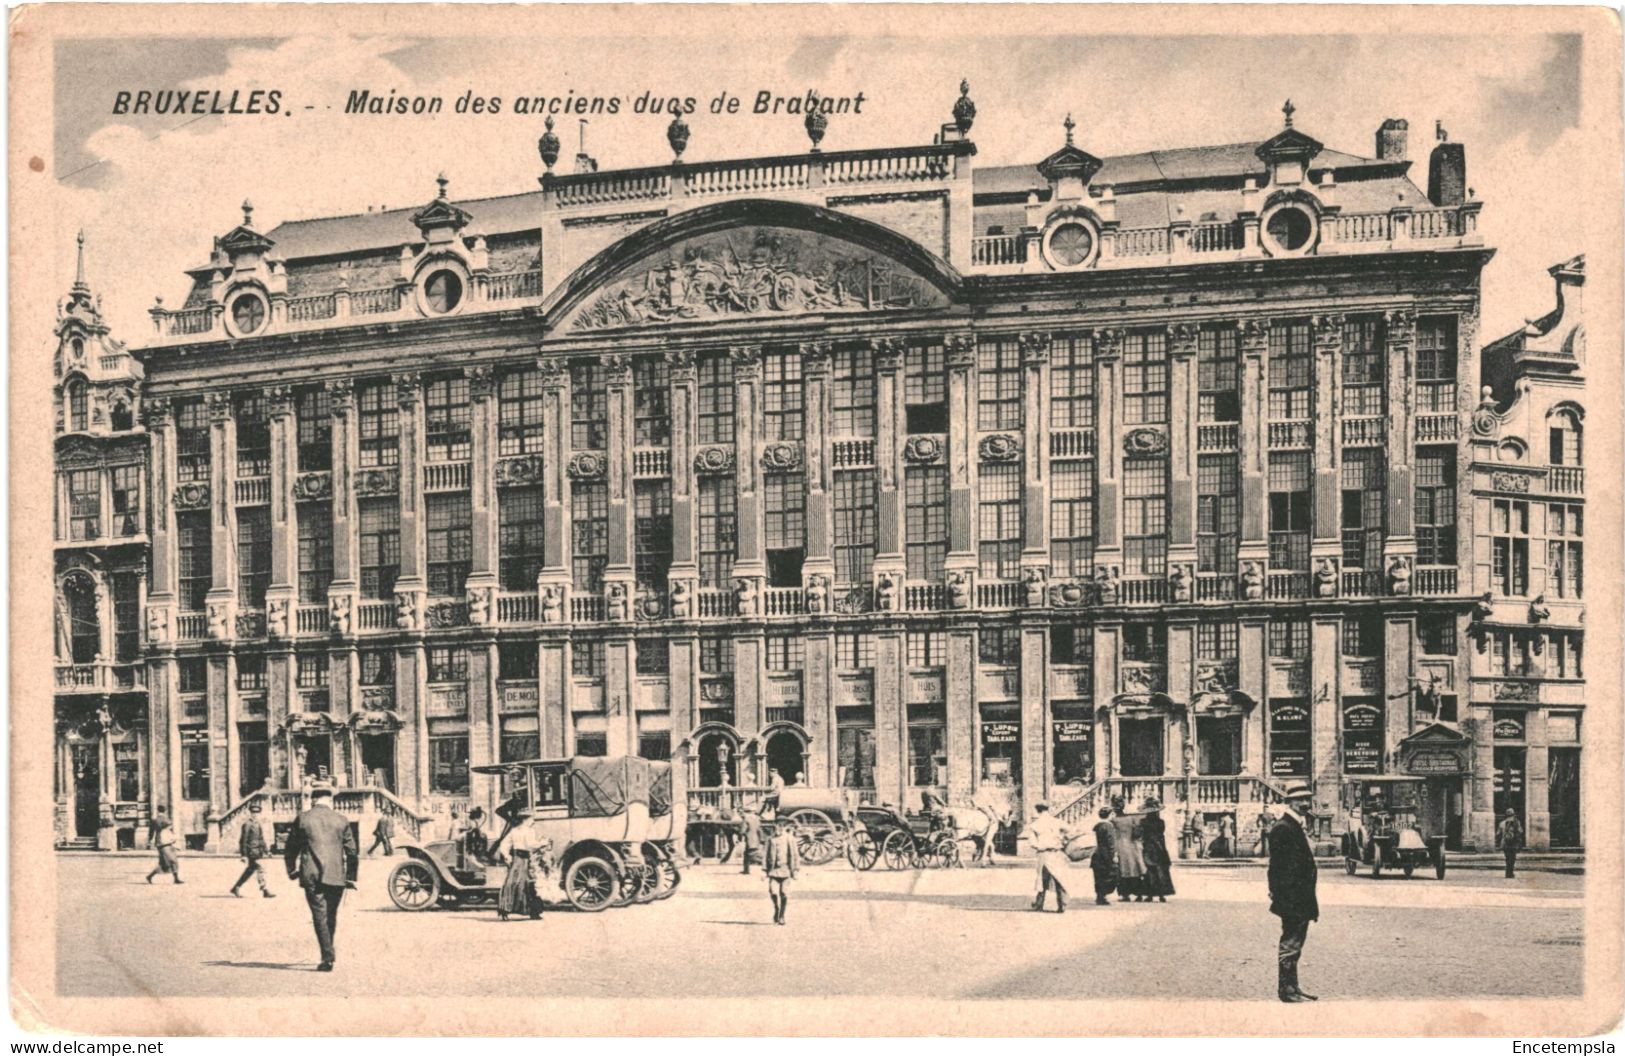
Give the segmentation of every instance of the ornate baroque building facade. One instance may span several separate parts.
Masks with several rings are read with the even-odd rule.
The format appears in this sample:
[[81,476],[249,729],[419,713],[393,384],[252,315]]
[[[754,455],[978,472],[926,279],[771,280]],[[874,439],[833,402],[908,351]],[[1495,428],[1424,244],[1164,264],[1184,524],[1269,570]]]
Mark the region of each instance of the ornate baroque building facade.
[[154,307],[141,396],[151,462],[138,507],[151,538],[137,719],[80,733],[137,748],[135,784],[104,783],[98,827],[142,829],[151,803],[168,804],[195,845],[227,841],[249,797],[265,794],[281,820],[310,779],[334,781],[353,812],[390,811],[416,829],[496,794],[472,766],[539,755],[628,753],[677,758],[693,806],[782,778],[915,806],[926,787],[957,801],[990,780],[1079,814],[1109,795],[1159,796],[1178,819],[1247,829],[1287,781],[1310,780],[1330,833],[1353,775],[1423,773],[1427,810],[1458,846],[1490,843],[1492,748],[1471,633],[1485,625],[1476,580],[1477,469],[1478,295],[1484,248],[1459,144],[1435,146],[1426,192],[1410,179],[1404,121],[1384,122],[1372,158],[1329,150],[1291,123],[1263,142],[1097,159],[1073,137],[1035,166],[977,167],[965,90],[930,146],[824,152],[822,117],[810,117],[808,154],[685,163],[686,125],[667,131],[679,161],[641,170],[553,172],[560,144],[548,129],[540,192],[453,203],[445,188],[423,209],[291,222],[261,234],[251,218],[219,238],[180,308]]

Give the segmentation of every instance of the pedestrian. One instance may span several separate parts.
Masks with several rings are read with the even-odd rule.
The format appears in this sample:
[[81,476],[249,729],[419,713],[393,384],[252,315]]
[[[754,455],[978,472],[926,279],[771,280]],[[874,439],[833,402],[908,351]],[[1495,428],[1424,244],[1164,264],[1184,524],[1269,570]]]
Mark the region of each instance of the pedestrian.
[[1175,893],[1171,878],[1171,856],[1166,844],[1166,824],[1160,813],[1160,802],[1152,797],[1146,800],[1143,807],[1145,814],[1140,823],[1142,850],[1145,867],[1145,875],[1141,900],[1149,902],[1153,898],[1165,904],[1168,896]]
[[761,816],[758,809],[746,808],[743,812],[743,830],[744,834],[742,860],[742,874],[748,875],[753,861],[759,865],[762,861],[762,845],[763,837]]
[[234,897],[241,897],[241,888],[251,877],[256,878],[263,897],[268,898],[276,897],[269,889],[264,870],[260,863],[261,859],[268,856],[268,848],[259,816],[262,812],[262,803],[257,799],[250,804],[248,817],[243,821],[239,838],[239,855],[247,863],[244,871],[229,891]]
[[764,851],[764,870],[767,876],[769,893],[774,906],[774,924],[784,925],[788,897],[787,884],[796,876],[799,865],[799,848],[787,825],[775,824],[771,828]]
[[995,864],[995,843],[1000,829],[1009,812],[1009,803],[999,787],[991,781],[984,781],[978,785],[972,800],[972,805],[989,820],[983,832],[976,856],[984,865],[991,866]]
[[373,831],[374,841],[367,851],[370,856],[380,845],[384,848],[384,856],[393,856],[394,823],[392,818],[387,814],[381,814],[376,821]]
[[1317,867],[1304,824],[1312,803],[1312,791],[1308,785],[1298,783],[1288,788],[1279,818],[1268,833],[1268,886],[1271,912],[1281,918],[1281,933],[1278,950],[1278,996],[1281,1001],[1291,1003],[1317,1000],[1316,996],[1303,992],[1298,983],[1298,967],[1310,923],[1318,919],[1318,902],[1316,896]]
[[1093,829],[1096,843],[1090,864],[1093,873],[1096,905],[1111,905],[1109,897],[1117,884],[1115,839],[1116,829],[1111,820],[1111,810],[1103,806],[1099,811],[1099,819]]
[[1065,913],[1066,893],[1062,877],[1066,860],[1063,850],[1067,837],[1066,828],[1060,819],[1049,813],[1047,802],[1041,800],[1034,804],[1034,816],[1026,832],[1035,854],[1037,870],[1037,890],[1031,908],[1035,911],[1042,911],[1047,893],[1052,885],[1056,891],[1057,913]]
[[1508,807],[1497,831],[1497,843],[1501,846],[1505,861],[1505,879],[1515,879],[1515,864],[1517,854],[1523,849],[1525,842],[1525,834],[1523,824],[1517,816],[1515,809]]
[[1126,813],[1124,797],[1113,796],[1111,802],[1114,811],[1115,843],[1117,858],[1117,889],[1120,902],[1127,902],[1141,893],[1145,868],[1140,842],[1139,816]]
[[551,873],[551,841],[537,836],[528,819],[520,822],[512,831],[507,847],[508,869],[498,899],[499,918],[505,921],[511,916],[522,915],[531,920],[540,920],[543,913],[543,902],[537,890],[537,877]]
[[468,814],[468,826],[463,835],[463,844],[466,858],[472,865],[484,860],[489,847],[489,840],[483,828],[484,814],[483,808],[476,806]]
[[334,941],[339,909],[346,890],[355,888],[358,874],[358,842],[347,818],[332,809],[332,788],[317,785],[311,791],[311,806],[297,817],[287,840],[284,857],[289,879],[298,881],[305,892],[321,954],[318,971],[331,972],[335,961]]
[[158,873],[167,873],[172,875],[174,884],[184,883],[180,876],[177,849],[177,836],[165,812],[161,809],[154,811],[149,830],[148,848],[157,848],[158,864],[145,878],[150,885]]
[[1266,804],[1262,809],[1257,821],[1258,826],[1257,855],[1262,856],[1267,856],[1268,850],[1268,835],[1276,820]]

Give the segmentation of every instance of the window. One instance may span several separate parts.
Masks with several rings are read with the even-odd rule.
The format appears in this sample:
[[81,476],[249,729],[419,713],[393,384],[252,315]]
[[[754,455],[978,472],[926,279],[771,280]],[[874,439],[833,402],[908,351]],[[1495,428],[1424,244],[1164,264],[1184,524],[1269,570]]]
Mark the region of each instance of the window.
[[118,663],[130,663],[139,659],[141,644],[141,612],[140,577],[138,573],[115,573],[109,577],[112,595],[114,626],[114,661]]
[[467,734],[429,736],[431,792],[441,794],[466,795],[469,790],[469,749]]
[[205,610],[205,598],[211,586],[212,564],[209,512],[201,510],[180,512],[176,514],[179,565],[178,570],[178,589],[180,606],[185,611],[200,612]]
[[302,503],[297,505],[298,539],[299,598],[306,603],[324,603],[327,599],[327,591],[333,575],[333,536],[331,507],[327,502],[317,503]]
[[137,742],[124,741],[113,743],[116,791],[117,801],[122,802],[136,802],[142,798],[141,768]]
[[839,437],[869,437],[874,435],[875,419],[875,379],[872,353],[868,346],[841,347],[832,356],[831,396],[831,435]]
[[268,685],[266,673],[265,654],[256,652],[238,653],[235,659],[235,670],[236,688],[240,691],[253,692],[266,689]]
[[208,801],[210,797],[211,775],[210,750],[205,730],[182,730],[181,760],[183,781],[182,798],[191,801]]
[[1093,569],[1094,533],[1094,465],[1092,461],[1075,460],[1051,462],[1051,574],[1059,578],[1080,578],[1089,576]]
[[1234,621],[1205,621],[1197,624],[1196,631],[1196,655],[1199,660],[1210,661],[1234,661],[1239,655],[1239,627]]
[[1491,522],[1492,542],[1492,586],[1496,593],[1508,596],[1522,596],[1528,593],[1529,527],[1529,503],[1525,501],[1497,499],[1493,501]]
[[670,662],[669,640],[664,638],[640,638],[635,641],[635,668],[638,675],[664,676],[669,674]]
[[1235,575],[1238,564],[1240,499],[1239,494],[1239,457],[1234,455],[1202,455],[1197,460],[1197,523],[1198,572]]
[[301,689],[313,689],[324,688],[329,685],[329,659],[326,653],[302,653],[297,656],[296,667],[296,686]]
[[576,755],[587,757],[601,757],[607,755],[607,734],[603,732],[593,732],[581,731],[576,734]]
[[1087,335],[1066,335],[1055,338],[1052,343],[1050,360],[1051,382],[1051,428],[1092,428],[1095,424],[1095,396],[1093,350],[1092,338]]
[[1342,413],[1346,416],[1381,416],[1386,414],[1384,398],[1385,357],[1386,353],[1381,320],[1373,317],[1346,321],[1342,330]]
[[906,426],[908,433],[942,433],[948,430],[946,383],[944,350],[942,344],[928,343],[908,346],[905,353],[905,376],[904,381]]
[[1020,465],[1012,463],[986,463],[979,466],[978,497],[978,541],[979,573],[982,578],[990,580],[1013,580],[1018,578],[1023,526]]
[[570,364],[571,394],[571,443],[574,451],[607,449],[607,394],[604,368],[600,362],[580,361]]
[[1457,557],[1456,528],[1456,464],[1454,448],[1422,448],[1417,451],[1415,474],[1415,515],[1417,542],[1417,560],[1420,565],[1455,565]]
[[946,761],[946,725],[941,721],[920,725],[911,720],[908,727],[910,785],[914,787],[935,787],[946,780],[944,775],[939,775],[938,760]]
[[1057,624],[1050,627],[1050,661],[1054,664],[1088,664],[1092,657],[1092,636],[1090,628],[1070,625]]
[[1457,409],[1456,323],[1454,317],[1431,317],[1419,320],[1416,330],[1415,362],[1417,411],[1423,413],[1454,413]]
[[1342,651],[1344,656],[1356,658],[1376,658],[1384,655],[1384,622],[1379,615],[1366,614],[1356,617],[1345,617],[1342,626]]
[[70,538],[74,540],[93,540],[101,537],[101,477],[98,469],[71,471],[65,474],[70,527]]
[[911,580],[940,583],[944,576],[944,564],[948,548],[947,468],[939,465],[907,466],[904,477],[906,577]]
[[572,675],[581,678],[603,678],[606,667],[606,649],[604,640],[584,640],[571,641],[571,652]]
[[359,681],[362,686],[393,686],[395,681],[395,665],[393,652],[385,649],[363,651],[359,655]]
[[764,502],[764,522],[769,586],[780,587],[800,586],[802,581],[802,566],[805,549],[805,479],[802,473],[766,473],[763,478]]
[[1552,416],[1549,432],[1549,464],[1553,466],[1567,466],[1576,467],[1582,464],[1581,428],[1577,417],[1570,412],[1562,411]]
[[432,647],[427,650],[427,681],[431,683],[466,683],[468,675],[468,651],[460,647]]
[[875,753],[874,730],[872,724],[864,726],[837,726],[837,760],[841,788],[874,788],[874,769]]
[[362,467],[394,466],[399,462],[399,439],[400,417],[394,385],[387,381],[361,384],[356,390],[359,432],[359,462]]
[[1166,353],[1166,335],[1162,332],[1129,333],[1124,340],[1123,352],[1124,420],[1126,424],[1165,423],[1168,419],[1168,396],[1169,374]]
[[1420,615],[1417,620],[1417,635],[1421,653],[1428,655],[1445,655],[1454,656],[1457,652],[1457,632],[1455,616],[1448,614],[1436,613]]
[[102,659],[101,633],[98,591],[88,576],[81,573],[72,575],[63,586],[68,610],[70,642],[70,659],[77,664],[86,664]]
[[543,558],[543,496],[541,487],[514,487],[500,489],[498,493],[499,519],[499,578],[502,590],[516,592],[535,592]]
[[804,652],[803,639],[798,635],[769,635],[765,641],[766,669],[780,671],[800,671],[804,662]]
[[437,270],[427,278],[423,286],[425,303],[433,314],[444,314],[453,310],[461,303],[463,294],[463,282],[453,270]]
[[331,437],[331,403],[329,394],[325,388],[315,387],[300,390],[296,395],[298,465],[299,471],[323,471],[331,469],[332,452]]
[[856,670],[873,669],[875,661],[875,641],[871,635],[860,633],[836,633],[834,637],[835,667],[844,670]]
[[699,566],[701,585],[712,589],[730,584],[736,545],[736,498],[734,481],[731,477],[711,475],[699,477],[697,484],[699,507]]
[[1122,629],[1122,656],[1125,661],[1141,663],[1160,664],[1167,660],[1166,627],[1160,624],[1140,623],[1125,623]]
[[271,450],[270,433],[266,404],[263,394],[256,392],[236,396],[233,415],[236,433],[236,474],[240,477],[261,477],[269,475]]
[[1300,453],[1271,453],[1268,466],[1269,504],[1269,560],[1272,570],[1291,571],[1307,571],[1309,567],[1309,547],[1312,522],[1312,498],[1310,454]]
[[87,430],[89,422],[87,384],[83,379],[75,378],[68,383],[69,427],[70,431],[78,432]]
[[207,673],[208,669],[207,660],[201,657],[187,657],[179,660],[177,664],[178,691],[183,694],[197,694],[206,693],[208,686]]
[[668,574],[673,555],[672,486],[670,480],[639,480],[634,483],[635,551],[635,569],[637,582],[640,586],[660,592],[666,591]]
[[266,592],[271,574],[271,523],[269,507],[245,507],[238,510],[237,521],[238,601],[241,606],[250,609],[264,609]]
[[1384,451],[1379,448],[1346,449],[1343,454],[1341,509],[1342,557],[1344,568],[1358,570],[1379,570],[1382,566],[1385,497],[1384,482],[1386,478]]
[[602,588],[602,579],[608,556],[608,496],[607,483],[603,481],[575,481],[571,490],[572,567],[573,585],[578,590],[597,594]]
[[111,472],[112,529],[114,536],[123,537],[139,535],[143,530],[141,503],[141,467],[136,465],[115,466]]
[[363,499],[358,502],[361,579],[361,594],[368,599],[392,600],[400,563],[399,512],[397,500],[390,499]]
[[1301,698],[1270,699],[1268,706],[1269,775],[1275,778],[1306,778],[1309,773],[1309,760],[1311,737],[1309,703]]
[[534,733],[515,733],[503,732],[500,736],[499,750],[500,754],[499,762],[515,762],[539,758],[540,750],[539,735]]
[[1240,421],[1240,379],[1239,332],[1233,327],[1220,328],[1204,328],[1198,332],[1198,421],[1220,423]]
[[1548,505],[1548,535],[1547,592],[1558,598],[1575,599],[1582,597],[1583,571],[1583,545],[1581,538],[1583,527],[1583,508],[1577,504],[1553,504]]
[[499,454],[509,456],[540,452],[543,448],[543,389],[540,372],[534,367],[504,371],[498,386],[499,412]]
[[658,761],[665,761],[671,759],[671,735],[669,731],[640,731],[638,737],[638,756],[644,759]]
[[1163,576],[1166,570],[1167,463],[1161,459],[1125,458],[1123,468],[1124,518],[1123,526],[1124,576]]
[[1307,323],[1282,323],[1272,327],[1269,332],[1269,352],[1268,375],[1269,384],[1268,411],[1270,420],[1290,420],[1307,419],[1311,416],[1313,358],[1310,327]]
[[131,406],[126,402],[116,402],[111,410],[110,417],[111,428],[115,431],[128,431],[134,427],[134,415]]
[[519,642],[503,642],[498,644],[498,679],[504,681],[535,681],[538,676],[538,646],[533,640]]
[[1021,658],[1021,637],[1019,628],[1006,626],[992,627],[985,626],[980,629],[978,639],[978,654],[980,663],[994,665],[1019,665]]
[[699,660],[701,673],[708,675],[730,675],[734,673],[734,643],[730,637],[708,636],[699,638]]
[[802,387],[802,361],[796,350],[770,352],[763,357],[763,386],[762,390],[764,438],[768,440],[792,441],[801,439],[804,433]]
[[702,444],[735,443],[735,393],[732,360],[725,354],[714,354],[701,358],[697,372],[698,442]]
[[462,377],[433,379],[426,385],[424,397],[426,449],[426,460],[431,463],[468,460],[471,455],[471,413],[467,380]]
[[635,359],[633,365],[634,405],[634,443],[638,446],[664,447],[670,444],[670,390],[669,371],[664,359],[646,356]]
[[472,551],[471,504],[469,493],[462,493],[425,495],[428,588],[431,595],[462,598],[471,566]]
[[876,521],[875,476],[871,469],[835,472],[833,497],[835,581],[841,585],[867,585],[870,581],[876,545]]
[[1548,677],[1577,679],[1584,677],[1581,663],[1582,641],[1581,635],[1574,633],[1555,632],[1549,635],[1546,660],[1546,673]]
[[940,668],[946,665],[947,651],[947,636],[944,632],[928,631],[909,631],[906,636],[907,665],[912,668]]
[[179,482],[208,481],[210,473],[210,428],[202,399],[176,400],[174,408],[175,420],[175,440],[177,459],[177,478]]
[[1277,619],[1269,624],[1268,644],[1270,658],[1277,659],[1306,660],[1309,654],[1310,627],[1307,620]]
[[1015,339],[985,340],[978,345],[978,428],[983,431],[1020,429],[1023,424],[1023,398],[1021,378],[1019,345]]

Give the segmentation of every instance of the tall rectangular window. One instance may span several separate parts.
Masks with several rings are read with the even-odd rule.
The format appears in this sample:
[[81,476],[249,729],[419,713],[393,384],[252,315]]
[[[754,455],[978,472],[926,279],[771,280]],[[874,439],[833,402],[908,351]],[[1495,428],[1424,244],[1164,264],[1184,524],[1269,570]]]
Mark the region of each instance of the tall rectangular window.
[[833,501],[835,580],[840,585],[868,584],[871,578],[876,542],[875,474],[871,469],[835,472]]
[[1456,524],[1456,462],[1454,448],[1422,448],[1417,450],[1414,495],[1415,528],[1417,537],[1417,560],[1420,565],[1454,565],[1457,559]]
[[399,508],[395,498],[382,499],[363,499],[358,502],[361,584],[362,597],[378,600],[392,600],[400,563]]
[[1166,349],[1166,334],[1160,331],[1130,333],[1124,337],[1122,364],[1124,421],[1128,425],[1166,423],[1168,419],[1169,372]]
[[665,638],[640,638],[635,640],[635,670],[638,675],[664,676],[669,674],[670,664],[670,641]]
[[503,590],[513,592],[534,592],[543,559],[543,499],[541,486],[502,488],[498,492],[499,520],[499,579]]
[[1021,636],[1019,627],[1009,626],[983,626],[978,633],[978,658],[980,663],[992,665],[1007,666],[1019,665],[1021,657]]
[[426,461],[431,462],[463,461],[471,458],[471,411],[467,379],[459,377],[445,377],[430,381],[425,387],[424,402],[426,449]]
[[1197,624],[1196,656],[1200,660],[1214,662],[1235,660],[1239,655],[1239,627],[1235,621],[1204,621]]
[[1092,633],[1090,627],[1067,624],[1051,624],[1049,640],[1050,648],[1050,663],[1055,664],[1074,665],[1089,664],[1092,660]]
[[1384,632],[1384,620],[1379,614],[1368,614],[1357,617],[1345,617],[1342,627],[1342,652],[1344,656],[1355,658],[1375,658],[1383,656]]
[[236,475],[245,478],[268,476],[270,472],[271,443],[266,404],[263,394],[254,392],[237,395],[234,401],[233,418],[236,434]]
[[302,653],[297,656],[296,665],[296,688],[307,689],[326,688],[329,684],[329,659],[327,653]]
[[947,636],[944,632],[930,631],[909,631],[906,636],[907,663],[910,668],[939,668],[945,666],[947,653]]
[[1575,599],[1582,597],[1583,571],[1583,507],[1576,504],[1555,504],[1548,505],[1548,535],[1547,592],[1558,598]]
[[1051,384],[1051,428],[1091,428],[1095,426],[1095,398],[1093,340],[1089,335],[1063,335],[1053,339],[1050,360]]
[[431,735],[429,739],[430,757],[430,789],[432,793],[452,795],[466,795],[469,790],[469,737],[465,734]]
[[298,467],[301,471],[323,471],[331,469],[332,461],[331,428],[331,399],[325,387],[312,387],[299,390],[296,395]]
[[1125,623],[1122,629],[1122,646],[1123,660],[1131,662],[1161,664],[1167,661],[1167,641],[1166,626],[1159,623]]
[[387,380],[357,385],[356,390],[360,466],[379,467],[397,465],[399,460],[399,410],[394,385]]
[[978,370],[978,428],[983,431],[1020,429],[1023,424],[1023,400],[1019,343],[1014,338],[980,341],[977,348]]
[[239,795],[246,795],[263,787],[267,782],[269,775],[269,742],[266,723],[244,723],[239,725]]
[[543,387],[539,370],[533,367],[504,371],[498,386],[499,416],[499,451],[502,456],[509,456],[541,452],[543,443]]
[[804,663],[804,650],[803,639],[798,635],[768,635],[765,640],[765,665],[769,670],[782,671],[800,671]]
[[1417,619],[1417,637],[1421,653],[1428,655],[1457,655],[1457,640],[1455,615],[1447,613],[1421,614]]
[[1456,319],[1450,316],[1421,318],[1417,323],[1415,358],[1417,411],[1421,413],[1451,413],[1457,411],[1457,389]]
[[697,372],[698,442],[704,444],[735,443],[735,396],[733,364],[729,356],[723,353],[704,356],[699,361]]
[[1384,389],[1386,351],[1381,320],[1375,317],[1348,320],[1342,328],[1342,413],[1346,416],[1380,416],[1385,414]]
[[869,437],[874,435],[875,419],[875,379],[872,351],[865,345],[840,347],[832,356],[831,391],[831,434],[840,437]]
[[75,540],[92,540],[101,537],[101,474],[97,469],[68,471],[65,475],[70,526],[70,539]]
[[427,650],[427,681],[433,683],[466,683],[468,676],[468,651],[460,647],[433,647]]
[[1239,333],[1235,327],[1207,327],[1198,331],[1198,421],[1217,423],[1236,422],[1240,420],[1240,374]]
[[175,440],[177,459],[177,478],[180,482],[207,481],[210,475],[210,428],[206,410],[202,399],[175,400]]
[[1123,524],[1124,576],[1163,576],[1166,571],[1167,531],[1167,463],[1161,459],[1125,458],[1123,467],[1124,520]]
[[571,440],[574,451],[607,449],[607,393],[604,368],[601,363],[594,361],[577,361],[570,364],[571,392]]
[[1234,575],[1237,568],[1239,540],[1239,458],[1233,455],[1204,455],[1197,458],[1197,539],[1199,572]]
[[940,465],[910,465],[904,473],[906,577],[911,580],[939,583],[943,580],[945,559],[948,547],[947,500],[947,468]]
[[241,607],[252,609],[264,609],[265,595],[271,575],[271,528],[269,507],[243,507],[237,511],[238,602]]
[[1507,596],[1522,596],[1528,593],[1529,538],[1529,503],[1525,501],[1497,499],[1492,502],[1491,530],[1492,534],[1492,585],[1496,593]]
[[142,467],[137,465],[115,466],[111,472],[111,504],[112,532],[115,537],[125,537],[143,534],[141,498]]
[[636,446],[660,447],[669,446],[671,429],[669,369],[665,361],[660,357],[642,356],[633,361],[634,409],[634,442]]
[[800,586],[802,581],[802,566],[806,547],[805,478],[803,473],[775,473],[763,475],[763,492],[765,545],[768,570],[768,585],[779,587]]
[[1310,626],[1308,621],[1303,619],[1277,619],[1270,622],[1268,636],[1268,652],[1271,659],[1307,660],[1309,653]]
[[735,482],[730,476],[707,475],[699,478],[697,484],[699,512],[699,569],[702,587],[716,588],[730,585],[732,577],[732,569],[736,554],[736,536],[737,526]]
[[910,344],[905,353],[905,369],[904,384],[907,431],[911,433],[942,433],[948,430],[947,391],[944,347],[939,343],[930,342],[919,344]]
[[801,439],[804,434],[802,384],[802,363],[798,350],[769,351],[763,358],[763,377],[762,390],[764,438],[770,440],[794,441]]
[[265,654],[258,652],[239,652],[235,657],[236,686],[239,691],[251,692],[265,690],[268,686]]
[[538,676],[539,666],[539,658],[538,649],[534,641],[499,642],[498,651],[498,677],[500,681],[527,681],[534,682]]
[[333,532],[331,508],[327,502],[297,504],[299,598],[306,603],[321,603],[327,601],[327,591],[333,575]]
[[141,617],[140,579],[138,573],[115,573],[110,578],[114,623],[114,662],[129,663],[139,659],[140,649]]
[[205,610],[205,597],[211,586],[212,572],[212,559],[209,511],[197,510],[176,513],[178,548],[178,589],[180,606],[185,611],[198,612]]
[[468,493],[462,492],[425,495],[428,592],[435,596],[463,597],[467,578],[471,571],[472,549],[471,501]]
[[571,642],[572,676],[583,678],[601,678],[605,675],[606,653],[606,645],[602,639],[578,639]]
[[1268,393],[1268,411],[1270,420],[1296,420],[1310,418],[1313,393],[1313,353],[1310,327],[1307,322],[1276,323],[1269,331]]
[[359,669],[359,683],[364,686],[393,686],[395,682],[395,667],[394,654],[390,649],[366,650],[358,653]]
[[1384,452],[1381,448],[1346,449],[1343,456],[1342,479],[1342,559],[1345,568],[1359,570],[1376,570],[1381,569],[1386,499],[1384,483],[1386,479]]
[[978,541],[979,573],[982,578],[992,580],[1012,580],[1018,578],[1023,526],[1020,465],[1012,463],[985,463],[980,466],[977,491],[978,501]]
[[731,675],[735,672],[734,649],[733,639],[726,636],[704,636],[699,639],[699,664],[701,673],[707,675]]
[[1051,573],[1057,578],[1077,578],[1089,576],[1093,570],[1094,532],[1094,463],[1087,460],[1054,461],[1051,465]]
[[875,664],[875,641],[872,635],[854,632],[834,634],[835,667],[844,670],[859,670],[872,669]]
[[634,486],[635,570],[638,585],[664,593],[673,554],[673,535],[671,483],[668,479],[636,481]]
[[572,573],[574,588],[594,594],[602,589],[602,580],[608,557],[608,496],[607,483],[603,481],[576,481],[571,488],[571,509]]
[[1309,549],[1312,526],[1312,478],[1309,453],[1277,453],[1270,454],[1268,468],[1269,506],[1269,561],[1272,569],[1283,571],[1307,571],[1309,567]]

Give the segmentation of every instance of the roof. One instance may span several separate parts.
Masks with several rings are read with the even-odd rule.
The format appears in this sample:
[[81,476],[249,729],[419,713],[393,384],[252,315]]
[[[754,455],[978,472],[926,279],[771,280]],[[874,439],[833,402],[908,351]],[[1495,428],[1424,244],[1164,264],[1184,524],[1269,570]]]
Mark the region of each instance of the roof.
[[[267,235],[275,243],[274,254],[284,260],[365,252],[369,250],[394,249],[405,243],[421,241],[422,235],[410,219],[424,207],[417,206],[344,216],[291,221],[279,225]],[[539,190],[520,194],[460,201],[453,204],[471,214],[470,229],[488,236],[538,228],[543,193]]]
[[[1264,175],[1266,167],[1256,154],[1259,141],[1152,151],[1105,158],[1092,183],[1113,185],[1210,179],[1237,179],[1250,174]],[[1034,164],[978,168],[973,172],[974,191],[978,194],[1018,193],[1047,186]],[[1325,148],[1316,157],[1311,167],[1340,169],[1388,164],[1380,161]]]

